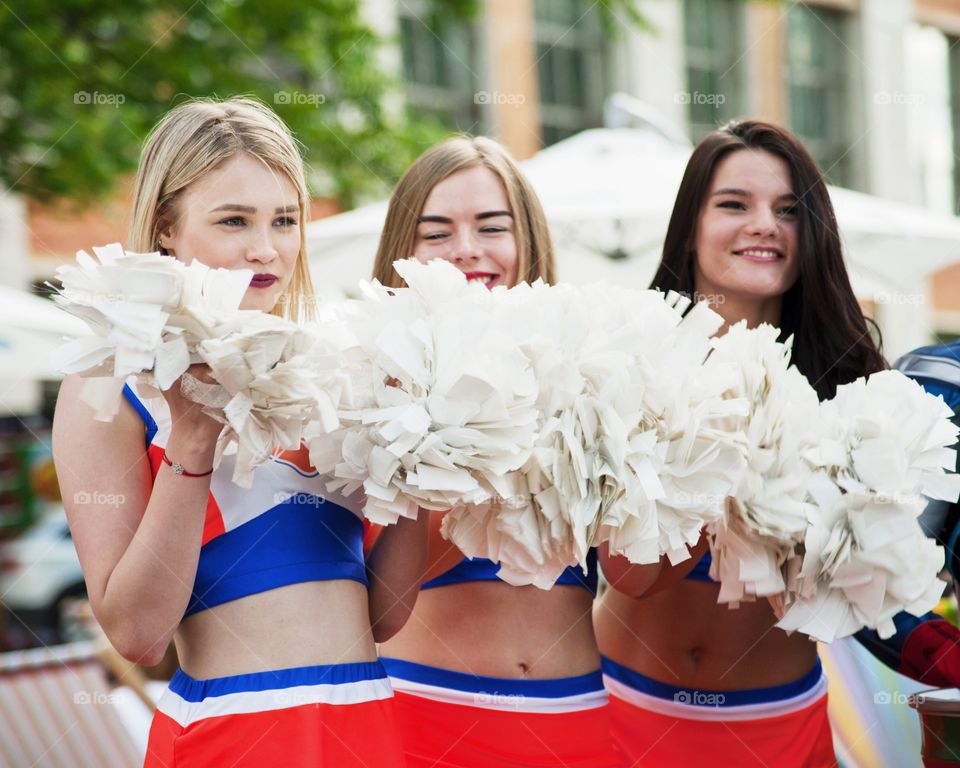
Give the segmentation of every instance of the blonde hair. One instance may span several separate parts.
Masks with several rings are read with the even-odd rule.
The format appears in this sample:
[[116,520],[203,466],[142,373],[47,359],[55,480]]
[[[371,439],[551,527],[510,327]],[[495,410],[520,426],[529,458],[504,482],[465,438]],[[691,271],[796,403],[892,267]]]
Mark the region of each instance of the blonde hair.
[[241,153],[247,153],[287,178],[297,190],[300,213],[301,244],[293,276],[285,293],[272,312],[296,320],[313,314],[315,304],[306,251],[306,230],[308,199],[302,157],[288,128],[269,107],[251,98],[238,97],[225,100],[195,99],[178,106],[166,114],[151,132],[144,146],[135,182],[133,215],[128,237],[128,248],[139,253],[159,250],[160,233],[175,225],[180,215],[178,203],[185,190],[209,172]]
[[548,283],[555,283],[556,275],[554,252],[547,222],[540,202],[532,186],[504,147],[491,138],[460,135],[440,142],[422,154],[405,173],[392,194],[374,265],[373,277],[389,287],[400,287],[403,281],[392,267],[394,260],[409,258],[412,254],[418,219],[434,186],[456,172],[476,167],[484,167],[493,172],[503,184],[514,220],[518,260],[518,281],[532,282],[539,278]]

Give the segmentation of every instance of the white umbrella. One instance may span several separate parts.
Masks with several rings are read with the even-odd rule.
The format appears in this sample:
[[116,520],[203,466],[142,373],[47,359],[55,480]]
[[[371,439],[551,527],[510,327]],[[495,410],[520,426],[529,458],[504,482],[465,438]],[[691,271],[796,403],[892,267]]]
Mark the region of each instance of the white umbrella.
[[78,319],[66,314],[51,302],[22,291],[0,286],[0,413],[32,413],[40,404],[40,381],[60,379],[61,375],[54,369],[49,360],[50,352],[67,338],[88,333],[86,326]]

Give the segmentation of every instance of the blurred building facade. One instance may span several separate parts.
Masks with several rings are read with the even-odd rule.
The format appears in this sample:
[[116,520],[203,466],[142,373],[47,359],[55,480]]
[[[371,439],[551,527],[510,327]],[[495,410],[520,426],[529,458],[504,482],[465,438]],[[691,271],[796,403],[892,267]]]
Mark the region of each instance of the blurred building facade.
[[[584,129],[602,125],[605,96],[624,91],[653,107],[695,140],[731,118],[750,115],[770,119],[789,127],[801,137],[833,184],[950,214],[960,207],[960,0],[807,0],[801,3],[772,0],[640,0],[638,5],[652,29],[641,29],[613,13],[616,33],[605,32],[600,5],[589,0],[485,0],[481,17],[471,23],[449,24],[435,35],[422,20],[428,7],[414,0],[367,0],[371,18],[386,37],[397,41],[390,62],[404,73],[409,107],[434,114],[452,129],[492,134],[507,144],[518,157],[527,158],[541,147]],[[960,335],[960,267],[940,271],[934,279],[934,327],[944,335]]]

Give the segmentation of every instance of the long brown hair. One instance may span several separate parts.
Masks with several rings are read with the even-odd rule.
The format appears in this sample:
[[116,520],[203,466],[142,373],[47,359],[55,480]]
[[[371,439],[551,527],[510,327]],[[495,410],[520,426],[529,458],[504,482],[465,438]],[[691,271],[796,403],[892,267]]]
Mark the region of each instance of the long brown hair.
[[392,194],[374,265],[373,276],[386,286],[399,287],[403,282],[392,266],[394,261],[407,258],[412,254],[418,220],[427,199],[434,186],[456,172],[476,167],[484,167],[493,172],[503,184],[514,220],[518,260],[518,281],[533,282],[539,278],[552,285],[556,274],[553,245],[546,218],[539,200],[532,186],[504,147],[491,138],[460,135],[440,142],[423,153],[405,173]]
[[[832,397],[840,385],[887,367],[879,346],[879,330],[864,317],[853,292],[843,260],[839,228],[824,178],[807,150],[793,134],[779,126],[756,120],[732,121],[704,138],[693,152],[684,173],[668,227],[661,262],[650,287],[694,295],[695,240],[700,217],[718,164],[733,152],[744,149],[763,150],[784,159],[790,169],[792,186],[797,199],[799,277],[782,297],[780,324],[781,340],[793,335],[793,361],[823,399]],[[877,343],[871,336],[871,329],[877,336]]]

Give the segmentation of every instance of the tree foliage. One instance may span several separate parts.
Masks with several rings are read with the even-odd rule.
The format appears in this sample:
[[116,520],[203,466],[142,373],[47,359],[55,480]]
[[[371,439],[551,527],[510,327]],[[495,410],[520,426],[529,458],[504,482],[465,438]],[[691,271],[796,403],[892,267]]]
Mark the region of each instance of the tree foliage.
[[[401,86],[380,66],[384,43],[363,19],[360,0],[67,0],[11,0],[0,4],[0,184],[36,199],[87,202],[113,189],[117,176],[135,169],[143,139],[162,114],[190,96],[254,95],[273,107],[289,125],[304,147],[314,192],[339,198],[348,207],[366,194],[383,192],[425,146],[443,134],[443,127],[397,108]],[[425,22],[433,28],[446,21],[475,22],[482,10],[482,0],[429,0]],[[601,10],[608,33],[623,23],[644,25],[634,0],[601,0]]]
[[143,139],[160,116],[174,105],[192,96],[254,95],[273,107],[289,125],[304,147],[315,191],[338,197],[349,205],[356,197],[393,181],[437,131],[424,124],[390,117],[385,107],[396,85],[377,62],[383,44],[361,17],[359,0],[273,0],[269,3],[239,0],[32,0],[0,5],[0,183],[34,198],[88,201],[112,189],[117,175],[135,169]]

